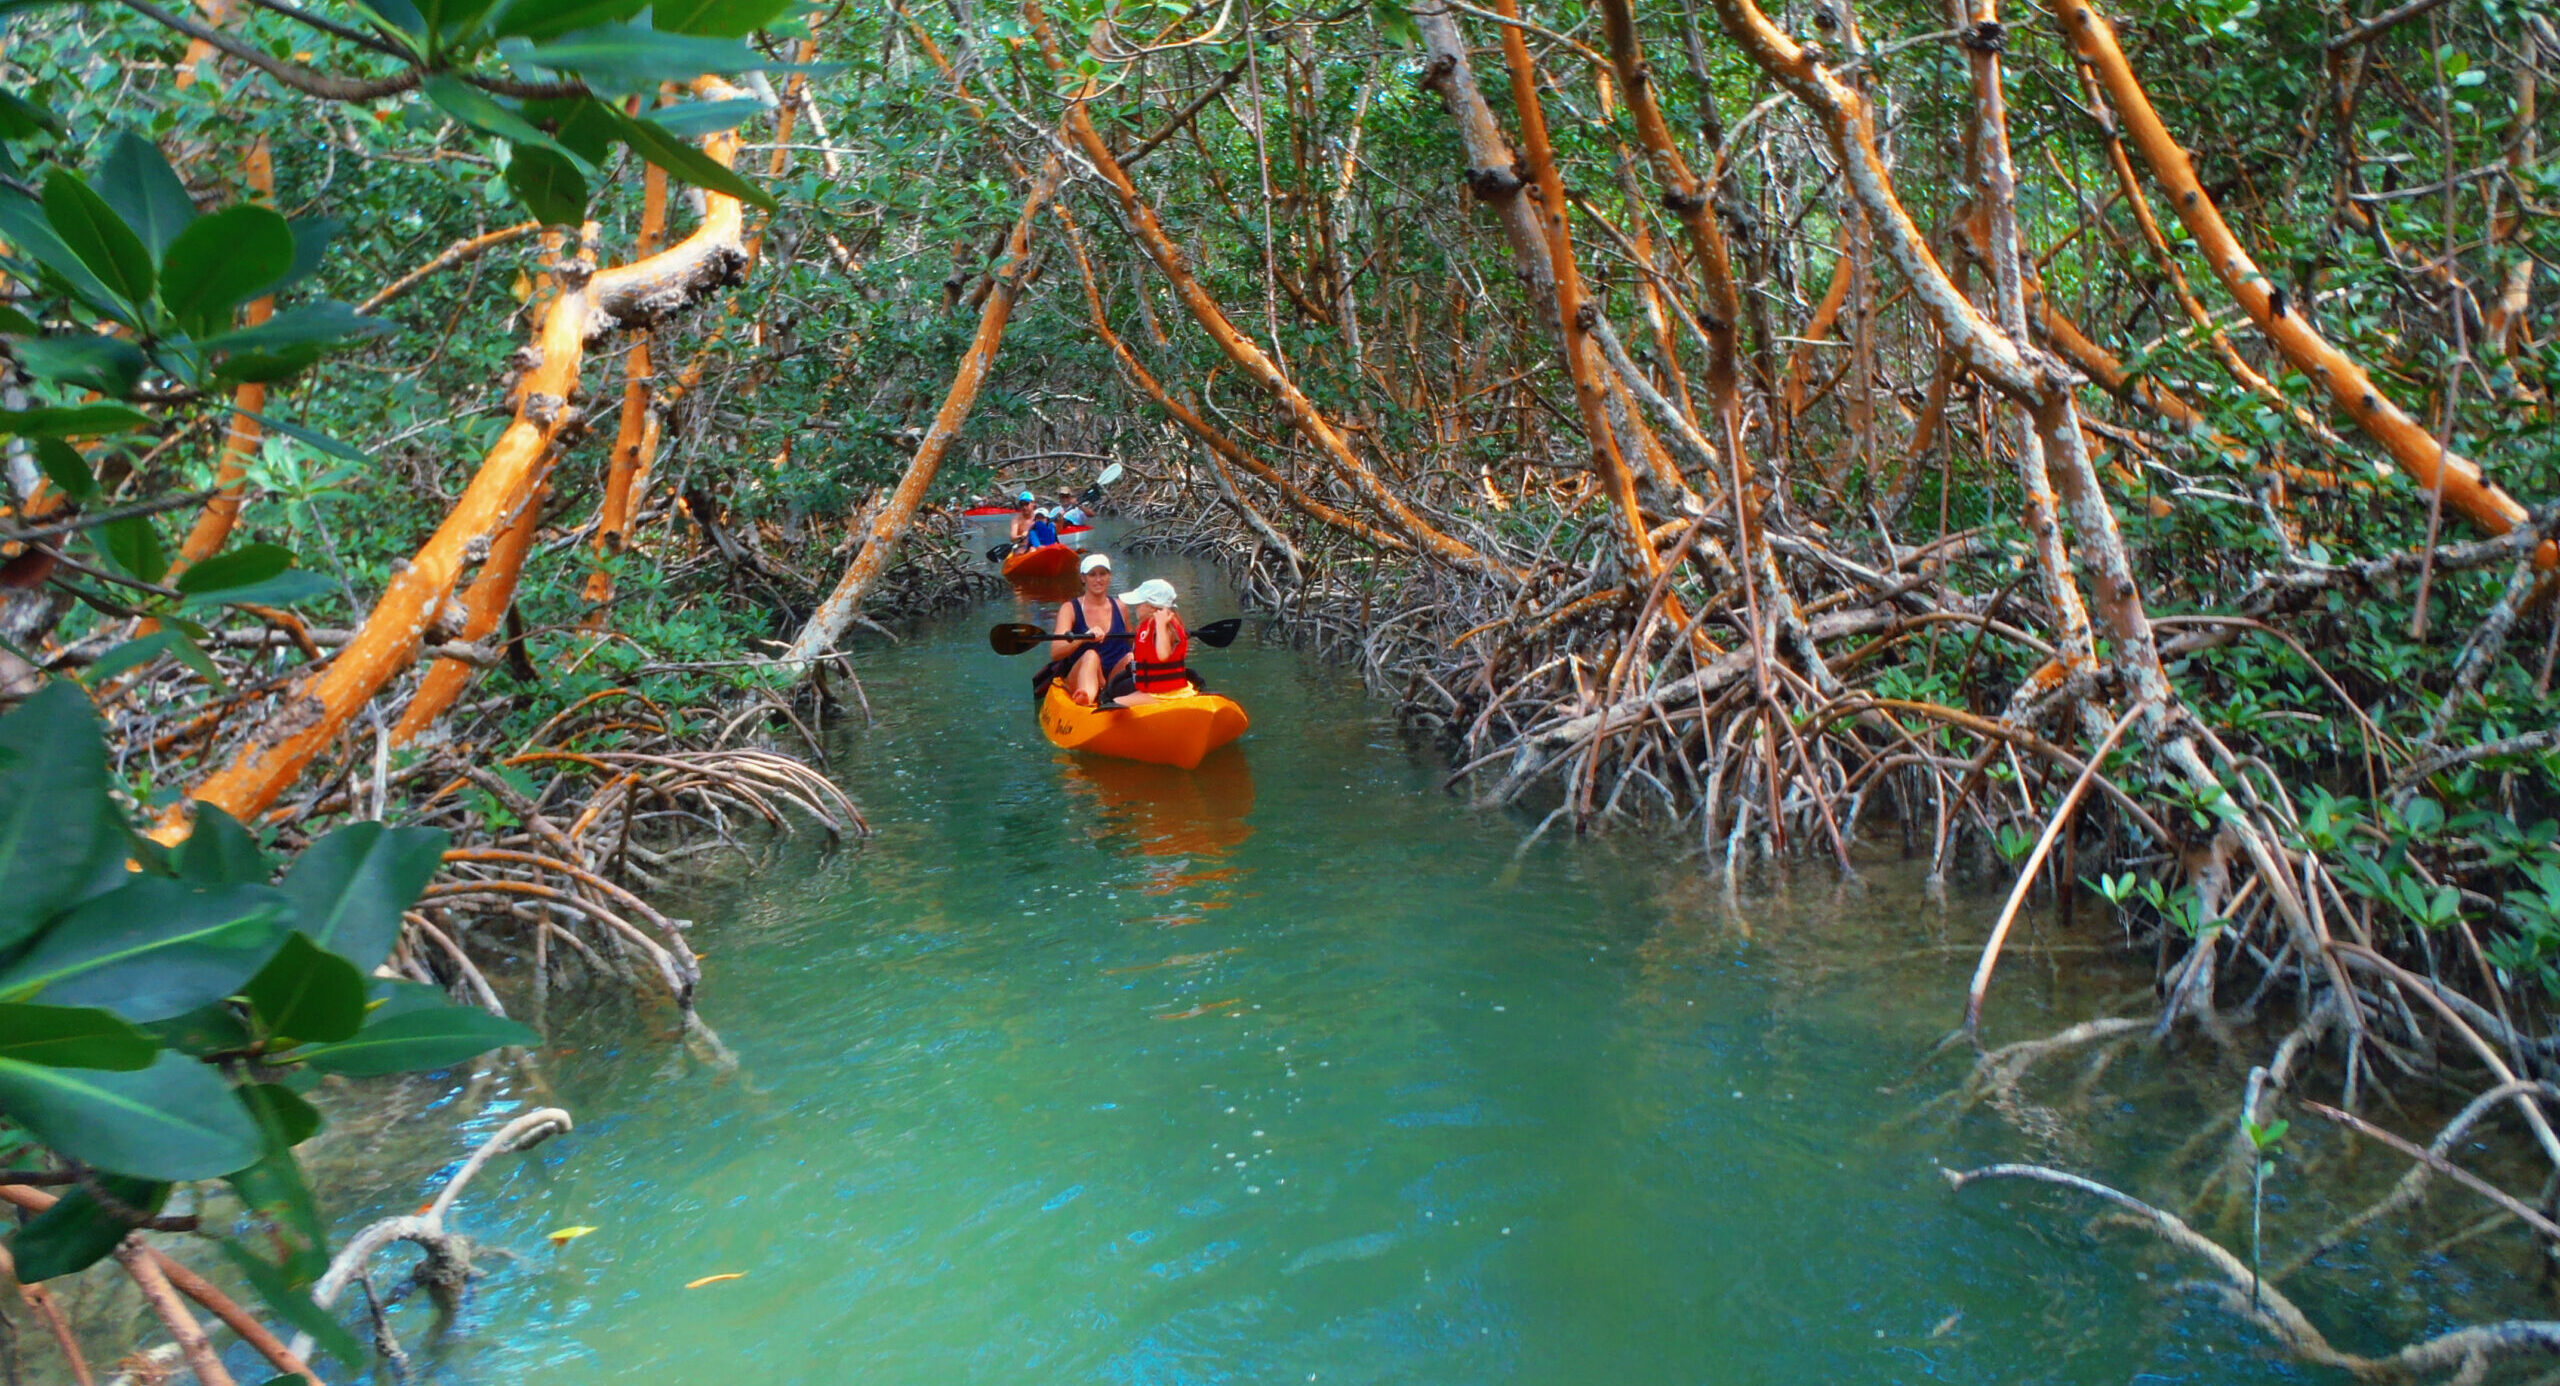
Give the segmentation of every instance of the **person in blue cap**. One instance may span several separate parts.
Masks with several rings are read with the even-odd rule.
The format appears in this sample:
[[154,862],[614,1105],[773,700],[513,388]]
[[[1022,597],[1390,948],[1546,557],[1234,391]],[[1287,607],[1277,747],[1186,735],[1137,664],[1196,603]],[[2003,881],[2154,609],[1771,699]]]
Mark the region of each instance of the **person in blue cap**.
[[1053,520],[1035,512],[1036,499],[1030,491],[1023,491],[1016,498],[1016,513],[1010,525],[1010,537],[1017,552],[1026,552],[1034,548],[1058,545],[1060,541]]

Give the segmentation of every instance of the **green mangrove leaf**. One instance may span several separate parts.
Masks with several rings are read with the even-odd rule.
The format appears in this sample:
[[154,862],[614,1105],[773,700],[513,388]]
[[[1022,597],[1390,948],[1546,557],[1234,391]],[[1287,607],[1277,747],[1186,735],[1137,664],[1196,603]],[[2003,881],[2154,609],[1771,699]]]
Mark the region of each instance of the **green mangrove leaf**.
[[[17,1278],[23,1283],[36,1283],[76,1272],[110,1255],[133,1228],[127,1220],[103,1204],[85,1187],[73,1186],[50,1208],[40,1212],[18,1229],[8,1243]],[[165,1182],[99,1174],[95,1182],[121,1207],[146,1216],[158,1214],[172,1186]]]
[[198,219],[177,236],[164,258],[162,300],[179,326],[196,338],[212,337],[229,329],[238,306],[290,272],[297,255],[292,229],[280,213],[258,204],[244,203],[222,209]]
[[294,905],[296,930],[368,973],[387,958],[398,937],[403,914],[440,866],[449,838],[441,829],[389,828],[380,823],[366,822],[343,826],[311,845],[298,857],[279,886]]
[[257,1127],[216,1071],[196,1058],[164,1051],[149,1068],[129,1072],[52,1068],[0,1057],[0,1110],[57,1153],[104,1170],[148,1179],[181,1180],[220,1177],[255,1161],[260,1154]]
[[152,255],[136,232],[80,176],[57,165],[46,172],[41,196],[46,218],[57,236],[109,292],[138,312],[153,301],[156,280]]
[[55,1067],[132,1071],[148,1067],[161,1047],[152,1037],[107,1010],[89,1007],[66,1007],[0,1002],[0,1057]]
[[100,197],[130,226],[153,257],[161,256],[181,231],[199,216],[184,186],[157,145],[128,128],[117,132],[97,166],[95,187]]
[[170,878],[136,876],[117,889],[84,902],[52,926],[24,954],[0,973],[0,995],[64,1005],[98,1005],[136,1022],[168,1019],[229,995],[257,974],[290,930],[293,906],[285,894],[271,887],[241,883],[202,890]]
[[376,1076],[449,1067],[496,1047],[535,1045],[540,1036],[521,1023],[475,1008],[448,1004],[440,1008],[376,1017],[352,1040],[303,1050],[301,1056],[317,1070],[354,1077]]
[[242,993],[270,1037],[280,1048],[299,1043],[343,1041],[357,1034],[366,1019],[367,991],[364,976],[349,962],[297,933],[291,935]]
[[115,827],[103,735],[92,705],[77,685],[64,680],[48,683],[0,720],[0,956],[31,938],[54,916],[100,891],[101,883],[122,876],[122,835]]
[[265,884],[273,875],[273,865],[248,829],[217,806],[199,803],[190,836],[173,852],[173,865],[179,879],[198,886],[210,887],[236,883]]

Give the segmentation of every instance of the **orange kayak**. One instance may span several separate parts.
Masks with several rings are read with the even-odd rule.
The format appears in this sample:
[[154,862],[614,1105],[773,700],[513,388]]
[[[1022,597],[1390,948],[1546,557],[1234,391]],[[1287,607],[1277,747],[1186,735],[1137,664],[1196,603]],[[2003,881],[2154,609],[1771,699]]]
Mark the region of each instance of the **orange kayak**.
[[1209,752],[1240,737],[1250,721],[1238,703],[1224,697],[1200,691],[1161,697],[1151,703],[1105,710],[1088,709],[1074,702],[1060,684],[1052,684],[1044,697],[1039,713],[1042,731],[1056,747],[1193,770]]
[[1009,556],[1003,561],[1002,574],[1008,581],[1027,582],[1044,582],[1073,576],[1081,556],[1075,549],[1064,545],[1048,545]]

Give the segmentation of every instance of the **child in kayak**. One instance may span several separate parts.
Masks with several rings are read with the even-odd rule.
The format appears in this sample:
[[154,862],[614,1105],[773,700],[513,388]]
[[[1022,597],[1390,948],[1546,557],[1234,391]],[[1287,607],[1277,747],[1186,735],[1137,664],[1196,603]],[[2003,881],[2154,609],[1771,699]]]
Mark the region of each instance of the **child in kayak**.
[[1061,635],[1100,634],[1100,641],[1053,641],[1050,646],[1051,662],[1033,677],[1035,697],[1043,693],[1051,681],[1066,678],[1069,696],[1082,706],[1093,707],[1107,695],[1134,687],[1130,667],[1134,626],[1128,608],[1110,593],[1113,575],[1110,558],[1099,553],[1085,555],[1079,566],[1082,594],[1060,606],[1051,630]]
[[1127,607],[1134,625],[1127,691],[1117,691],[1116,703],[1132,707],[1193,691],[1186,663],[1189,636],[1176,611],[1177,593],[1170,583],[1159,578],[1147,580],[1117,599]]

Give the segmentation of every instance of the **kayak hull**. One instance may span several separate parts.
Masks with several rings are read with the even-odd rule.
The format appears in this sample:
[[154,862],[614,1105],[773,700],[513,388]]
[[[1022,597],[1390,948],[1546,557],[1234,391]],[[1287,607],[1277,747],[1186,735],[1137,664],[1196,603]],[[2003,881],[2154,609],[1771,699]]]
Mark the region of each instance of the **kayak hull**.
[[1076,704],[1059,684],[1052,684],[1042,700],[1039,717],[1043,734],[1058,748],[1194,770],[1208,753],[1237,739],[1250,726],[1246,713],[1234,700],[1203,692],[1163,697],[1152,703],[1106,710],[1089,709]]
[[1071,547],[1060,545],[1049,545],[1010,555],[1003,561],[1002,574],[1008,581],[1032,583],[1052,583],[1059,579],[1073,577],[1081,555]]

